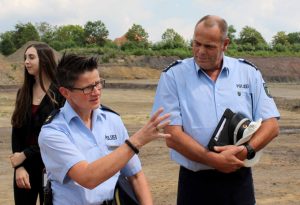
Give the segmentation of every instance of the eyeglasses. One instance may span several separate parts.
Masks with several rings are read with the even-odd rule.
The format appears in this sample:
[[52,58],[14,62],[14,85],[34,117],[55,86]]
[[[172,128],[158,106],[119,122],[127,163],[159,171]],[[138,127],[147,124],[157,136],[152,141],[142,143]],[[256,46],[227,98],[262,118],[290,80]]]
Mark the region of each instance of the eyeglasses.
[[94,90],[95,87],[96,89],[100,90],[105,87],[105,79],[101,79],[100,81],[95,82],[95,84],[87,86],[83,88],[70,87],[67,89],[76,90],[81,90],[84,94],[88,95],[86,94],[91,94]]

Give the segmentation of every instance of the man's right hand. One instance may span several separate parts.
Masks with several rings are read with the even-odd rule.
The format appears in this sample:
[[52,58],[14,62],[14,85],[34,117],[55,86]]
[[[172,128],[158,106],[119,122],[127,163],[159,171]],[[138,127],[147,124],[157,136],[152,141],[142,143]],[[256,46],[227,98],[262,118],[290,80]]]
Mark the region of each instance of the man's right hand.
[[244,167],[244,162],[237,158],[237,154],[238,154],[244,150],[246,148],[243,146],[228,145],[226,146],[215,146],[214,148],[216,152],[218,152],[217,156],[218,154],[217,160],[214,167],[218,170],[222,172],[227,173],[233,172],[241,168],[242,167]]

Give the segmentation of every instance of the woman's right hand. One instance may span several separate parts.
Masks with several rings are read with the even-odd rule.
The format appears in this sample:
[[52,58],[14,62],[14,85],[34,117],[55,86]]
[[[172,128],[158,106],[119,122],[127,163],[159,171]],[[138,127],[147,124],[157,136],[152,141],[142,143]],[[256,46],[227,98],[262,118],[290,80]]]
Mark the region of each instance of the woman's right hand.
[[22,163],[23,163],[26,158],[26,156],[25,156],[24,152],[15,152],[15,153],[10,155],[9,157],[11,162],[12,167],[14,168]]
[[158,116],[163,112],[163,108],[159,108],[154,114],[148,122],[130,138],[130,141],[138,148],[139,148],[153,140],[159,138],[164,138],[171,137],[171,135],[169,134],[164,133],[164,129],[170,122],[170,120],[164,121],[170,117],[169,113],[162,116]]
[[16,169],[16,172],[15,177],[16,183],[19,189],[20,188],[31,189],[31,187],[29,179],[29,175],[25,168],[24,167],[20,167]]

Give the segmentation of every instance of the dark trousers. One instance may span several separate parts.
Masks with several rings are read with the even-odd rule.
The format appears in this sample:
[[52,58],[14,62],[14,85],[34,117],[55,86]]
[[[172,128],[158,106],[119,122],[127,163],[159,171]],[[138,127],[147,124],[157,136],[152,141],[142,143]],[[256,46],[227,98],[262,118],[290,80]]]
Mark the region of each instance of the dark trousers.
[[180,167],[179,175],[178,188],[177,205],[254,205],[255,203],[254,189],[253,184],[252,173],[250,168],[242,168],[235,172],[227,174],[214,170],[206,170],[195,172],[189,170],[183,167]]
[[14,186],[14,195],[15,205],[36,205],[38,194],[39,196],[39,201],[41,205],[43,204],[44,198],[42,180],[42,173],[36,172],[38,173],[33,174],[29,174],[29,178],[31,187],[31,189],[28,189],[18,188],[16,182],[15,177],[15,173],[14,176],[13,182]]

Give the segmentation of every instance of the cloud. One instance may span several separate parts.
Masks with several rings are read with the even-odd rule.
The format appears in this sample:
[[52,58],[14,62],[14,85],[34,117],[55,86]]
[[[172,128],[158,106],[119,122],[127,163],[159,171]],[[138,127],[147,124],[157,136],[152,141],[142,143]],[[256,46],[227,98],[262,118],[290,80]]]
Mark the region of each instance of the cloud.
[[300,31],[300,25],[297,20],[300,19],[300,15],[299,11],[300,7],[299,1],[295,0],[283,1],[285,0],[249,0],[245,1],[235,0],[214,0],[207,2],[203,0],[193,0],[194,8],[200,12],[204,12],[212,14],[220,15],[226,19],[229,25],[233,25],[237,30],[237,35],[243,27],[248,26],[253,27],[261,33],[265,39],[269,42],[271,41],[273,36],[279,31],[283,30],[287,32],[293,32]]
[[179,0],[158,0],[154,1],[142,0],[112,0],[108,1],[88,0],[17,0],[0,0],[0,33],[13,29],[17,23],[25,23],[29,22],[36,23],[45,21],[53,25],[61,25],[74,24],[83,25],[88,21],[100,20],[104,22],[110,33],[109,37],[113,39],[126,33],[133,23],[141,25],[148,33],[151,41],[159,41],[163,32],[168,28],[172,28],[180,34],[186,39],[191,39],[195,23],[203,16],[207,14],[215,14],[224,17],[227,21],[229,25],[233,25],[236,29],[238,34],[244,26],[249,26],[253,27],[261,33],[265,39],[269,42],[278,31],[293,32],[300,32],[300,25],[298,22],[300,18],[300,5],[297,0],[249,0],[245,1],[235,0],[193,0],[189,1]]
[[160,21],[151,28],[151,31],[153,35],[152,38],[156,41],[162,40],[161,39],[162,34],[169,28],[171,28],[173,29],[187,40],[190,40],[192,37],[193,33],[194,25],[190,24],[187,24],[185,20],[181,18],[175,17],[171,17],[173,18],[168,18]]

